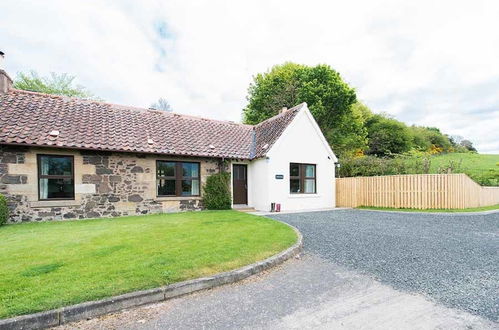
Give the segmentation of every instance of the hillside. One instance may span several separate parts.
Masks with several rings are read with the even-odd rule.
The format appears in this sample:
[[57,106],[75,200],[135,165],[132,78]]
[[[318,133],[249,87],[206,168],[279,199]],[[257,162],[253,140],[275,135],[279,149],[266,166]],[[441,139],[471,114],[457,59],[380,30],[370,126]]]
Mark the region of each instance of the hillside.
[[454,173],[458,173],[462,172],[467,174],[476,181],[483,185],[492,185],[499,186],[499,154],[486,154],[464,153],[448,153],[431,157],[430,173],[441,173],[442,169],[452,167]]

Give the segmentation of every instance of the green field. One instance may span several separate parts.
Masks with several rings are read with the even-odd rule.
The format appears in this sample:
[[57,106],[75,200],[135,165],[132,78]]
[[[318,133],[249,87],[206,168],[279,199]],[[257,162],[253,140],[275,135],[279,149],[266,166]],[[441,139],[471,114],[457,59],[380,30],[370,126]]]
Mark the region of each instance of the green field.
[[0,227],[0,318],[41,311],[138,290],[153,288],[176,282],[209,275],[237,268],[271,256],[291,246],[297,239],[295,232],[285,224],[266,218],[230,210],[226,211],[209,211],[124,217],[107,219],[15,224]]
[[447,168],[451,167],[453,173],[465,173],[480,184],[491,186],[499,186],[499,155],[495,154],[455,153],[450,153],[433,156],[430,159],[430,173],[442,173]]

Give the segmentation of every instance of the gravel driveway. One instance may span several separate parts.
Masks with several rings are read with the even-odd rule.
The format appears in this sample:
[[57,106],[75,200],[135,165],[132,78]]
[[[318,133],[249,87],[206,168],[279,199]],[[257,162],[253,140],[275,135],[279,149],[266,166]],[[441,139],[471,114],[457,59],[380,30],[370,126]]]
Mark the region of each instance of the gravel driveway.
[[272,215],[277,219],[287,222],[299,228],[304,237],[305,253],[302,258],[289,261],[268,272],[257,275],[240,282],[99,318],[66,325],[60,329],[372,329],[498,329],[498,238],[499,214],[477,215],[402,214],[353,210],[335,210],[335,211]]
[[458,215],[431,213],[394,213],[374,211],[348,210],[335,210],[337,211],[273,215],[272,217],[292,224],[302,232],[307,251],[338,264],[373,276],[381,282],[405,291],[423,293],[448,306],[458,308],[487,318],[497,322],[499,318],[499,213],[483,215],[471,214],[462,214]]

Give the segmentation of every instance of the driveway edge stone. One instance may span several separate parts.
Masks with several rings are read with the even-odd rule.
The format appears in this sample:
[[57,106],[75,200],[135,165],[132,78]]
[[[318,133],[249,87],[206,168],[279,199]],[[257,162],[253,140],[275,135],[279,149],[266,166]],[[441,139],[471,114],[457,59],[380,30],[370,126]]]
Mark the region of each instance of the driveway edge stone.
[[[231,271],[219,273],[215,275],[176,283],[163,287],[132,292],[100,300],[81,303],[52,310],[0,320],[0,330],[27,329],[40,329],[58,326],[63,324],[91,318],[133,307],[164,301],[194,292],[236,282],[276,266],[291,258],[301,253],[303,246],[303,238],[301,233],[294,227],[286,223],[282,222],[293,229],[297,236],[297,242],[289,248],[275,255],[261,261]],[[281,221],[273,219],[275,221],[281,222]]]

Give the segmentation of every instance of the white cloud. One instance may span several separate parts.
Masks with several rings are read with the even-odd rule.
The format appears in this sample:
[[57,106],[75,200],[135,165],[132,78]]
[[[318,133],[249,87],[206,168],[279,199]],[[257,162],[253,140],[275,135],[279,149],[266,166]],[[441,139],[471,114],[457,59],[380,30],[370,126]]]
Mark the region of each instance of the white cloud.
[[48,1],[40,2],[9,0],[2,2],[0,13],[0,46],[7,56],[6,69],[11,73],[33,69],[45,74],[51,71],[77,74],[79,82],[110,102],[146,106],[160,97],[167,97],[175,111],[223,119],[239,120],[245,103],[246,91],[253,75],[285,61],[292,61],[308,64],[327,63],[340,72],[346,81],[357,89],[358,96],[377,111],[386,111],[409,123],[437,126],[445,132],[462,135],[476,142],[480,151],[499,153],[499,64],[499,3],[495,1],[335,1],[145,1],[101,2]]

